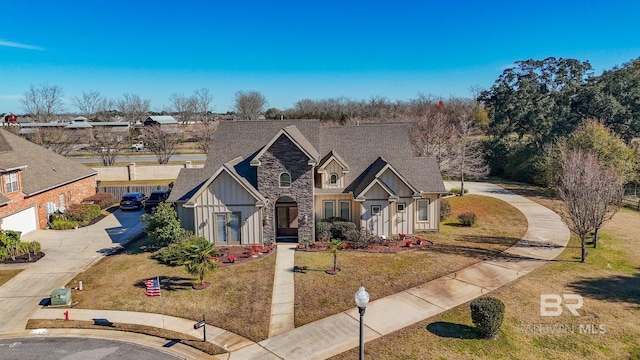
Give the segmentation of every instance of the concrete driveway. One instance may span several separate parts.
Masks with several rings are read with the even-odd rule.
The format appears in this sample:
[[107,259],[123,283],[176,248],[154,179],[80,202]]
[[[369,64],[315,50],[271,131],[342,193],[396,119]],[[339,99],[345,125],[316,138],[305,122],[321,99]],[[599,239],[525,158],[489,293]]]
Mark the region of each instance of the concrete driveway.
[[97,223],[86,227],[73,230],[39,230],[26,234],[22,237],[22,241],[37,241],[41,243],[45,257],[34,263],[24,264],[0,264],[0,270],[17,269],[24,269],[19,274],[0,287],[0,331],[23,330],[32,313],[39,309],[41,301],[48,298],[54,289],[65,286],[74,276],[85,270],[102,257],[134,238],[142,232],[145,225],[139,221],[143,211],[125,212],[118,210]]

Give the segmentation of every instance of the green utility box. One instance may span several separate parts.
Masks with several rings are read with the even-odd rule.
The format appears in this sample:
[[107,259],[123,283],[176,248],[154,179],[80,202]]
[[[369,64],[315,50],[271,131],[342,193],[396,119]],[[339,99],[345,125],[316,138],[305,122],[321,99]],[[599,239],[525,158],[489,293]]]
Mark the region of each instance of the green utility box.
[[69,288],[61,288],[54,290],[51,294],[51,306],[60,306],[69,305],[71,302],[71,289]]

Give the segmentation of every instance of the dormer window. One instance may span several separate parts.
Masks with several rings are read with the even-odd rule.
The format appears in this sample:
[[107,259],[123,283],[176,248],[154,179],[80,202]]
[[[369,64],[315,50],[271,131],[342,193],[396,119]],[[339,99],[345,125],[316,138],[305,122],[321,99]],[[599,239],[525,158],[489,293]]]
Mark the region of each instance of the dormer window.
[[336,185],[338,182],[338,174],[336,173],[331,173],[329,180],[329,184],[332,185]]
[[291,186],[291,176],[289,173],[285,172],[284,172],[280,174],[280,178],[279,182],[280,184],[280,188],[290,188]]
[[13,173],[4,174],[5,189],[6,193],[10,193],[13,192],[18,191],[19,188],[18,183],[18,177],[17,172],[11,172]]

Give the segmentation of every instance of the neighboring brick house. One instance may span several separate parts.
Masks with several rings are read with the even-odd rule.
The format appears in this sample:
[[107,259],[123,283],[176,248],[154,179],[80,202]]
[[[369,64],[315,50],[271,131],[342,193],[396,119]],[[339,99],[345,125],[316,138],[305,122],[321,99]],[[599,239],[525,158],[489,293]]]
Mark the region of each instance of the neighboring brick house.
[[16,230],[25,233],[47,226],[49,215],[60,208],[79,203],[85,198],[95,194],[96,182],[96,172],[90,168],[75,162],[35,144],[21,138],[5,130],[0,130],[0,227],[5,230]]
[[347,126],[323,126],[316,120],[272,120],[268,121],[224,121],[220,123],[203,169],[181,169],[169,199],[177,205],[177,211],[183,227],[220,245],[232,245],[260,243],[265,239],[272,240],[314,238],[316,221],[332,217],[344,218],[376,235],[389,237],[399,233],[412,234],[418,232],[439,230],[439,205],[441,196],[446,193],[437,162],[434,158],[414,157],[411,144],[408,123],[374,124]]

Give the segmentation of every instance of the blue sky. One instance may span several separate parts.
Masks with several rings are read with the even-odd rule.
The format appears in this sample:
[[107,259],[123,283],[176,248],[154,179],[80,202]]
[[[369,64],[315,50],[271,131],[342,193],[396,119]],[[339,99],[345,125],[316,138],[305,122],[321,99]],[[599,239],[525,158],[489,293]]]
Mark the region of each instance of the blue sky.
[[368,99],[376,95],[391,100],[407,100],[422,94],[447,98],[451,96],[470,97],[472,87],[489,88],[504,69],[518,60],[539,59],[551,56],[589,60],[597,73],[640,57],[640,1],[601,2],[547,1],[508,4],[495,1],[297,1],[120,1],[6,1],[1,7],[4,21],[0,33],[0,112],[22,113],[20,100],[31,84],[38,86],[43,83],[60,86],[64,92],[67,112],[77,111],[69,100],[85,91],[98,91],[108,98],[118,98],[128,92],[151,100],[151,109],[159,111],[169,107],[171,93],[192,94],[195,89],[206,87],[213,94],[216,113],[229,111],[236,91],[258,90],[267,98],[269,107],[290,108],[297,100],[346,96],[353,99]]

